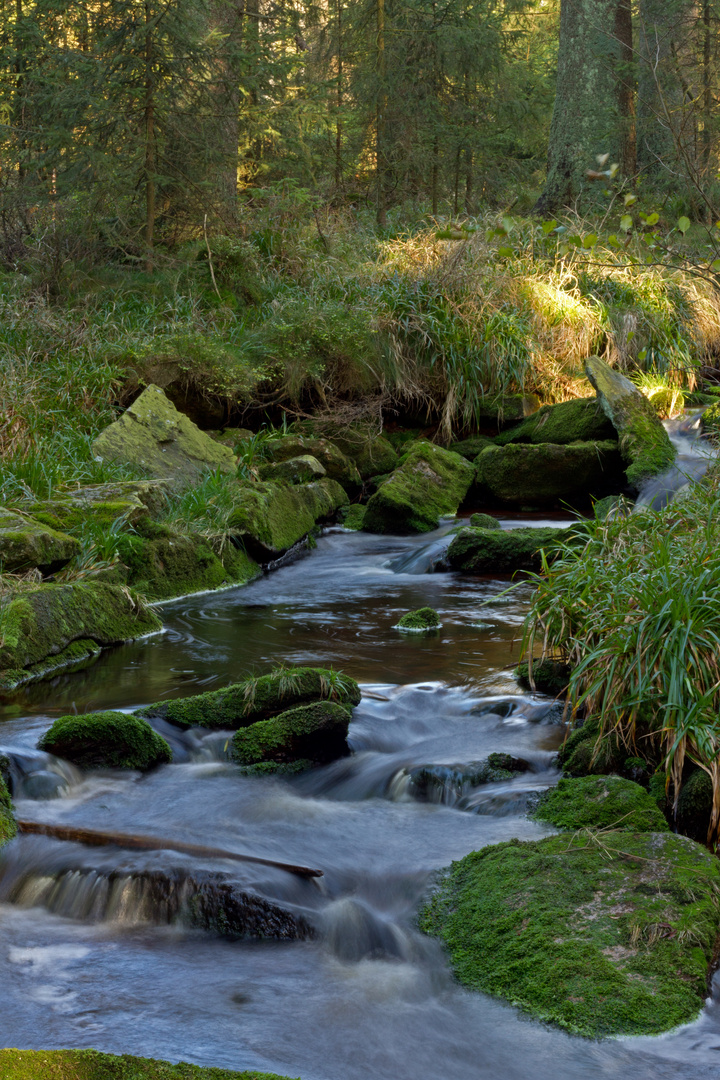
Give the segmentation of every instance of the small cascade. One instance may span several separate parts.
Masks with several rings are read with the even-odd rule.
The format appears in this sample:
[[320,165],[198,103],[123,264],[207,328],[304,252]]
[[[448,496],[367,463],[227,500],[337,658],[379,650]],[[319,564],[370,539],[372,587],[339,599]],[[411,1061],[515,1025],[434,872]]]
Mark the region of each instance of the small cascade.
[[717,455],[717,451],[703,437],[701,429],[701,411],[695,410],[678,419],[665,421],[663,425],[677,451],[677,457],[671,468],[661,475],[649,481],[643,488],[636,502],[635,510],[650,508],[658,510],[668,505],[681,489],[702,478]]
[[356,897],[344,897],[329,904],[322,914],[320,925],[320,933],[331,952],[339,959],[345,962],[357,962],[364,959],[394,958],[414,962],[418,957],[418,940],[409,932]]
[[434,540],[417,550],[412,551],[390,562],[388,568],[397,574],[417,575],[437,572],[449,569],[446,562],[446,555],[449,547],[454,537],[454,533],[449,533],[439,538]]
[[69,762],[39,750],[0,749],[0,754],[8,761],[9,785],[14,800],[41,800],[59,798],[68,795],[71,789],[82,782],[82,773]]

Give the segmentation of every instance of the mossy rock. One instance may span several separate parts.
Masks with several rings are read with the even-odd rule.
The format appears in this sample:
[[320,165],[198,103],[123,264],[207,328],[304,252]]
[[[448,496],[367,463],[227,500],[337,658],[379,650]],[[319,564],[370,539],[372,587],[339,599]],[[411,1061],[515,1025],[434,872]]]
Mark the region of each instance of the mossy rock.
[[410,779],[410,793],[415,800],[435,803],[445,801],[449,792],[457,799],[467,790],[486,784],[507,781],[528,771],[530,767],[528,762],[505,753],[492,753],[485,759],[465,764],[436,764],[418,765],[406,768],[405,773]]
[[341,512],[341,522],[344,528],[354,531],[358,531],[363,529],[365,516],[365,506],[358,503],[354,503],[344,508]]
[[674,461],[677,452],[651,404],[630,380],[611,368],[597,356],[589,357],[585,365],[588,378],[595,389],[601,406],[618,433],[620,450],[627,468],[626,473],[628,483],[637,489],[647,480],[666,471]]
[[554,697],[558,697],[566,692],[571,671],[570,665],[564,662],[547,660],[534,660],[532,666],[532,683],[530,679],[530,669],[528,661],[521,661],[515,670],[515,674],[521,687],[528,690],[536,690]]
[[168,527],[153,528],[149,526],[141,532],[160,534],[149,538],[139,531],[122,535],[118,543],[118,550],[124,566],[123,579],[150,601],[165,600],[234,584],[244,584],[261,574],[260,566],[242,549],[227,542],[219,556],[201,536],[179,533]]
[[552,557],[553,548],[567,538],[566,530],[548,527],[542,528],[524,528],[508,530],[463,527],[454,537],[448,550],[446,558],[451,569],[475,574],[508,574],[517,571],[539,571],[542,566],[542,552],[548,548],[548,557]]
[[348,492],[353,495],[362,485],[360,474],[354,464],[331,440],[298,434],[289,434],[269,441],[265,446],[266,459],[272,462],[281,462],[301,456],[309,455],[316,459],[324,468],[328,477],[337,482]]
[[495,444],[501,446],[511,443],[521,443],[565,445],[576,442],[600,442],[617,440],[617,433],[612,423],[604,413],[597,399],[593,397],[572,400],[554,405],[545,405],[516,427],[502,433],[495,439]]
[[703,411],[701,418],[701,426],[703,433],[710,436],[715,443],[720,437],[720,401],[716,401]]
[[0,687],[12,688],[64,666],[77,663],[87,651],[87,642],[96,652],[99,648],[131,641],[162,629],[160,618],[124,588],[104,582],[95,581],[70,584],[45,584],[19,592],[6,603],[4,614],[4,640],[0,652]]
[[268,483],[249,484],[242,487],[235,507],[231,515],[229,525],[236,543],[242,545],[252,557],[262,562],[277,558],[309,534],[319,521],[333,517],[340,508],[348,503],[348,496],[340,484],[329,476],[313,483],[291,486]]
[[69,761],[82,769],[109,768],[123,768],[145,770],[172,760],[172,753],[169,745],[145,720],[136,715],[111,711],[64,716],[57,719],[38,743],[38,748]]
[[288,1080],[275,1074],[255,1071],[238,1072],[217,1068],[206,1068],[182,1062],[178,1064],[127,1055],[117,1056],[90,1050],[44,1050],[40,1051],[5,1049],[0,1051],[0,1073],[4,1080]]
[[501,530],[502,526],[498,520],[490,515],[483,513],[473,513],[469,519],[469,527],[474,528],[497,530]]
[[37,568],[46,573],[59,570],[80,552],[80,543],[75,539],[28,515],[13,512],[0,508],[0,572],[14,572]]
[[449,448],[451,451],[459,454],[468,460],[473,461],[481,451],[487,447],[495,444],[495,440],[490,437],[482,435],[475,435],[466,439],[451,443]]
[[324,466],[310,454],[307,454],[277,462],[270,462],[260,466],[259,473],[261,479],[275,482],[295,485],[309,483],[324,477],[326,473]]
[[237,731],[232,739],[232,755],[237,764],[250,766],[265,762],[288,763],[303,760],[318,764],[329,762],[348,754],[347,739],[351,711],[348,707],[329,701],[318,701],[291,709],[269,719],[258,721]]
[[496,424],[500,427],[515,423],[531,415],[540,408],[540,399],[534,394],[515,395],[502,395],[486,398],[481,402],[479,402],[475,411],[479,420]]
[[370,498],[367,504],[364,526],[366,531],[401,535],[430,531],[438,526],[442,516],[455,514],[473,482],[473,466],[459,455],[426,442],[415,446],[403,464],[390,475]]
[[563,830],[596,829],[618,829],[633,832],[662,832],[668,829],[667,823],[656,802],[638,783],[616,776],[588,776],[583,778],[561,779],[556,786],[544,794],[534,816]]
[[591,775],[602,775],[622,772],[627,758],[627,752],[619,743],[615,736],[609,735],[599,741],[599,727],[596,721],[591,720],[586,722],[570,734],[557,754],[565,776],[580,777]]
[[469,988],[506,999],[539,1019],[591,1038],[622,1035],[656,1035],[698,1018],[708,992],[708,978],[719,927],[720,862],[692,841],[667,832],[637,833],[607,832],[599,842],[565,834],[530,843],[516,840],[482,849],[453,864],[445,880],[420,914],[421,929],[440,937],[448,948],[452,967],[459,981]]
[[433,631],[439,629],[441,625],[437,611],[429,607],[424,607],[407,613],[401,617],[396,625],[398,629],[405,631],[414,632]]
[[[1,770],[0,781],[0,848],[13,839],[17,832],[17,827],[13,811],[12,801],[5,777],[6,771],[9,767],[9,763]],[[2,761],[7,763],[7,759],[3,757]]]
[[356,681],[345,674],[329,669],[305,667],[279,668],[261,677],[247,679],[220,690],[210,691],[191,697],[159,702],[140,710],[137,715],[148,717],[158,717],[183,728],[199,726],[223,730],[233,730],[273,716],[296,705],[320,699],[333,701],[351,707],[359,704],[361,697],[360,689]]
[[703,769],[695,768],[684,781],[681,788],[677,808],[677,826],[682,833],[702,843],[706,841],[713,804],[713,791],[711,778]]
[[208,471],[235,472],[236,460],[231,449],[218,443],[200,429],[185,415],[179,412],[158,386],[150,384],[118,420],[102,431],[93,444],[93,454],[106,462],[121,462],[131,466],[150,477],[167,480],[177,491],[189,488]]
[[52,498],[28,504],[27,510],[40,521],[54,528],[74,533],[81,532],[87,525],[99,529],[109,529],[117,519],[121,519],[133,526],[149,516],[159,514],[165,505],[167,497],[167,486],[161,481],[126,481],[88,486],[72,492],[63,493]]
[[398,454],[389,439],[378,433],[376,424],[361,421],[348,424],[325,417],[316,419],[302,421],[293,426],[293,430],[304,435],[325,437],[341,450],[344,455],[354,463],[363,481],[378,474],[392,472],[398,465]]
[[567,445],[549,444],[510,444],[506,446],[486,448],[476,459],[477,482],[482,495],[510,505],[541,504],[555,505],[568,498],[592,495],[598,496],[623,486],[625,482],[622,459],[616,441],[575,443]]

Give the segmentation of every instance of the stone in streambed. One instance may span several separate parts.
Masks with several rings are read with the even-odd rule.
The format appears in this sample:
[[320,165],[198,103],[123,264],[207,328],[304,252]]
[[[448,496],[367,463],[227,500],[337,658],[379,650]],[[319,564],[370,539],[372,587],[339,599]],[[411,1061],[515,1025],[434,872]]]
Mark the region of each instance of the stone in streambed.
[[75,539],[29,516],[0,508],[0,572],[14,572],[37,568],[45,572],[56,571],[65,565],[80,552],[80,543]]
[[473,528],[477,528],[497,530],[501,529],[500,522],[489,514],[481,513],[473,513],[469,519],[469,525]]
[[326,476],[326,470],[322,464],[310,454],[300,456],[277,462],[270,462],[260,466],[259,472],[260,478],[264,480],[293,485],[308,483]]
[[571,671],[570,665],[559,661],[544,659],[546,660],[534,660],[532,666],[532,680],[529,662],[525,661],[520,662],[515,670],[515,675],[523,688],[547,694],[556,697],[566,692]]
[[183,490],[190,487],[208,471],[235,472],[236,459],[231,449],[218,443],[194,424],[188,417],[178,411],[159,387],[150,384],[118,420],[102,431],[93,444],[93,453],[103,461],[126,463],[155,479],[167,479],[174,489]]
[[606,415],[612,422],[618,434],[621,454],[627,467],[626,474],[628,483],[638,489],[647,479],[665,472],[673,463],[677,453],[652,405],[629,379],[611,368],[596,355],[587,360],[585,367],[588,378],[596,391],[598,400]]
[[464,527],[454,536],[445,558],[451,569],[469,573],[486,574],[508,574],[517,571],[539,571],[542,566],[542,552],[546,551],[551,558],[553,548],[567,538],[567,530],[552,528],[524,528],[509,530]]
[[172,754],[168,743],[154,731],[147,721],[135,715],[111,711],[89,714],[59,717],[38,743],[38,748],[62,758],[83,769],[106,768],[124,768],[145,770],[172,760]]
[[360,475],[355,465],[334,443],[327,439],[308,437],[296,434],[289,435],[271,439],[265,444],[264,451],[267,460],[273,462],[283,462],[293,458],[309,455],[316,459],[323,467],[328,477],[337,482],[352,495],[360,488],[362,483]]
[[576,442],[600,442],[617,440],[617,433],[611,421],[604,412],[596,397],[571,400],[554,405],[545,405],[517,426],[502,433],[494,440],[495,445],[502,446],[512,443],[528,443],[535,444],[546,443],[565,445]]
[[367,503],[364,527],[365,531],[405,535],[405,534],[430,531],[438,526],[442,516],[455,514],[472,484],[474,471],[472,465],[461,456],[427,442],[417,443],[403,462],[378,488]]
[[396,628],[407,632],[418,632],[431,631],[439,629],[441,625],[437,611],[429,607],[425,607],[417,609],[402,616],[396,625]]
[[273,716],[296,705],[321,699],[349,706],[359,705],[361,696],[358,684],[349,676],[329,669],[302,667],[278,669],[266,675],[245,680],[220,690],[210,691],[190,697],[155,703],[139,711],[137,715],[161,718],[180,727],[204,727],[223,730],[233,730]]
[[341,513],[341,523],[344,528],[353,531],[358,531],[363,530],[366,507],[358,503],[355,503],[346,507]]
[[255,1070],[239,1072],[179,1064],[129,1055],[118,1056],[91,1050],[47,1050],[37,1051],[12,1049],[0,1051],[0,1076],[5,1080],[290,1080],[276,1075]]
[[265,482],[245,485],[241,488],[229,522],[229,529],[236,543],[243,545],[250,555],[262,562],[277,558],[309,534],[319,521],[330,518],[350,500],[338,481],[326,476],[312,483],[293,486]]
[[487,447],[495,444],[495,440],[491,437],[480,435],[476,435],[468,438],[451,444],[449,448],[453,452],[457,453],[469,460],[474,461],[478,454]]
[[294,424],[292,430],[306,437],[323,437],[334,445],[356,466],[360,476],[363,481],[379,474],[391,472],[399,463],[398,453],[386,437],[378,433],[376,424],[359,421],[348,424],[341,421],[328,418],[315,418]]
[[656,802],[646,790],[635,782],[618,776],[600,775],[561,779],[556,786],[543,794],[534,816],[558,828],[575,831],[581,829],[618,829],[634,832],[668,832],[668,825]]
[[603,494],[607,491],[622,487],[625,482],[622,459],[616,441],[575,443],[567,445],[548,444],[513,444],[485,449],[476,460],[477,484],[484,497],[512,505],[539,504],[554,505],[569,498]]
[[458,800],[467,790],[486,784],[509,780],[531,769],[528,762],[505,753],[493,753],[486,759],[465,764],[428,764],[413,766],[404,770],[404,774],[409,778],[408,793],[418,801],[438,803]]
[[270,719],[258,721],[237,731],[232,740],[232,757],[238,764],[249,766],[270,762],[281,764],[300,761],[321,765],[348,754],[347,737],[351,714],[350,708],[336,702],[318,701],[285,711]]
[[159,481],[121,481],[110,483],[87,486],[71,492],[64,492],[51,498],[28,504],[27,509],[36,519],[53,528],[68,531],[77,531],[87,524],[105,529],[110,528],[118,518],[133,526],[142,520],[162,512],[166,503],[167,485]]

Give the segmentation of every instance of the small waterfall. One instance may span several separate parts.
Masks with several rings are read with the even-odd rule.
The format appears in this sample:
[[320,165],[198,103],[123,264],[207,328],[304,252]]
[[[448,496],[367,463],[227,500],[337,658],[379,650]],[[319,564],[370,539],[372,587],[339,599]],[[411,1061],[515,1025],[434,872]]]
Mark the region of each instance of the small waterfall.
[[417,960],[418,943],[413,935],[356,897],[344,897],[329,904],[322,914],[320,932],[331,952],[341,960],[347,962],[356,962],[364,959],[390,957],[403,960]]
[[434,540],[417,550],[393,560],[389,565],[389,569],[398,574],[418,575],[437,572],[448,569],[445,559],[448,549],[454,537],[454,531]]
[[15,800],[39,800],[59,798],[67,795],[72,787],[81,783],[83,779],[82,773],[70,763],[47,753],[37,750],[0,749],[0,755],[8,760],[9,786]]
[[671,468],[661,475],[649,481],[643,488],[635,504],[635,510],[648,508],[659,510],[668,505],[679,491],[687,485],[696,482],[704,476],[711,463],[717,457],[717,452],[702,435],[701,426],[701,411],[693,411],[678,419],[665,421],[663,425],[677,451],[677,457]]

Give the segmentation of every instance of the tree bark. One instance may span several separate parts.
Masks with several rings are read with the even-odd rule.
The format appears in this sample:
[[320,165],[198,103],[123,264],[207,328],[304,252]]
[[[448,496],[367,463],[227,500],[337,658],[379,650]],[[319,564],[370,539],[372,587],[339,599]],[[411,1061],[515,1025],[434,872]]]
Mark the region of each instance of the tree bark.
[[376,0],[377,8],[377,70],[378,80],[376,130],[376,144],[377,222],[380,227],[385,227],[387,223],[386,194],[386,178],[385,115],[387,106],[385,80],[385,0]]
[[145,193],[146,197],[145,242],[146,254],[145,267],[147,273],[152,273],[154,268],[154,234],[156,211],[156,150],[154,77],[153,68],[153,39],[151,21],[150,2],[146,0],[145,5],[145,102],[144,113],[145,135]]
[[619,0],[616,11],[615,22],[615,36],[619,52],[616,76],[617,80],[616,88],[618,115],[620,130],[620,147],[619,162],[623,176],[627,178],[635,177],[637,169],[637,141],[635,111],[635,84],[632,9],[631,0]]

